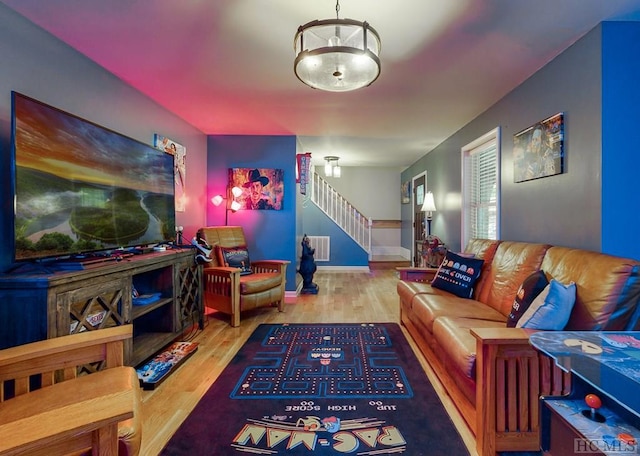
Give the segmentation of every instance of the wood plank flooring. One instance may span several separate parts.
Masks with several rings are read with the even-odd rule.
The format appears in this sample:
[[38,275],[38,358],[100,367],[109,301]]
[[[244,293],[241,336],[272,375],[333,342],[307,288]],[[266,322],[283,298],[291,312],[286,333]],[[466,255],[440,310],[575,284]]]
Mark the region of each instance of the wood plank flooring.
[[[319,285],[319,293],[315,295],[301,295],[286,304],[284,312],[280,313],[274,308],[264,308],[242,314],[241,327],[231,328],[227,316],[216,314],[208,316],[204,330],[198,333],[193,340],[199,343],[198,351],[153,391],[143,391],[143,438],[141,456],[152,456],[158,453],[257,326],[262,323],[342,323],[365,322],[399,322],[399,305],[396,291],[397,275],[395,270],[383,269],[369,272],[327,271],[317,271],[313,281]],[[410,336],[404,331],[427,375],[434,386],[472,455],[476,455],[474,438],[439,382],[417,349]]]

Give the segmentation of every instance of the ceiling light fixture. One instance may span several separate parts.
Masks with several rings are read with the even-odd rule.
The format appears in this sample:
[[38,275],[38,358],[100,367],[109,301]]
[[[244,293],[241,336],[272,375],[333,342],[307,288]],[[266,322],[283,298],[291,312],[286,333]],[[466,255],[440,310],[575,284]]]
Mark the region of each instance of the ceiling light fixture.
[[355,90],[369,85],[377,79],[380,73],[380,61],[379,57],[381,44],[379,35],[368,23],[349,19],[339,19],[340,4],[336,1],[336,19],[315,20],[299,27],[294,40],[296,56],[294,63],[294,73],[303,83],[313,88],[327,91],[340,92]]
[[324,158],[326,162],[325,167],[325,176],[338,178],[341,177],[341,169],[338,163],[339,157],[335,156],[325,156]]

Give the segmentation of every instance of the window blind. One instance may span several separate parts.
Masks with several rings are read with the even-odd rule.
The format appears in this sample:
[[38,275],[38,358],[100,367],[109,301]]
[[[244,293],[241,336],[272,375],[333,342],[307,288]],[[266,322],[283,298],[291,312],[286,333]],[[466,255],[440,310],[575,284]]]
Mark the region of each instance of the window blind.
[[498,235],[499,171],[498,130],[496,129],[463,149],[463,248],[473,238],[497,239]]

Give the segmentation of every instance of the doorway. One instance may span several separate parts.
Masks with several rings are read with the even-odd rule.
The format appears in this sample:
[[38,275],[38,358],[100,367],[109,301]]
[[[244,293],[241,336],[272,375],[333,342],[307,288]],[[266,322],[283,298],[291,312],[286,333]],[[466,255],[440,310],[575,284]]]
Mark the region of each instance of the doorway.
[[412,262],[414,267],[420,267],[422,264],[422,246],[425,236],[425,229],[424,214],[421,209],[424,201],[424,196],[426,192],[426,171],[413,178],[412,187],[412,208],[413,206],[412,215],[413,236],[412,249]]

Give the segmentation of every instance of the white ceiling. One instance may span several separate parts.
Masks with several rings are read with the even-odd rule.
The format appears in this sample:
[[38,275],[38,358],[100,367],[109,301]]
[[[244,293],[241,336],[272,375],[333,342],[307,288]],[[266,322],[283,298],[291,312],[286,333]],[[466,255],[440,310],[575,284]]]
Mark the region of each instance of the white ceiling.
[[305,152],[311,152],[314,164],[321,162],[324,155],[338,155],[342,166],[398,166],[404,169],[485,110],[603,20],[640,19],[640,0],[340,0],[340,17],[368,21],[382,37],[382,74],[372,86],[351,93],[331,93],[314,90],[302,84],[293,74],[293,39],[298,26],[315,19],[335,18],[336,0],[2,0],[2,2],[82,53],[206,134],[297,135]]

